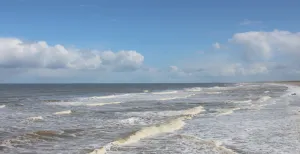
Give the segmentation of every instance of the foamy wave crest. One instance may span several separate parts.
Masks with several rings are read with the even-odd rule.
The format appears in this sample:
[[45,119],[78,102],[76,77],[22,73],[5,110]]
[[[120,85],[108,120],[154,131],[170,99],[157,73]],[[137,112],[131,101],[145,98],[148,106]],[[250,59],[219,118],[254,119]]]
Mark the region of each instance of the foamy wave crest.
[[99,106],[110,105],[115,104],[119,104],[122,102],[109,102],[107,103],[99,103],[87,104],[87,106]]
[[37,121],[43,120],[43,117],[42,116],[39,116],[35,117],[31,117],[27,118],[28,120]]
[[159,95],[170,94],[174,94],[178,92],[179,91],[164,91],[160,92],[154,92],[151,94]]
[[166,117],[183,116],[193,116],[205,111],[205,110],[202,106],[198,106],[196,107],[184,110],[170,111],[154,112],[135,112],[127,113],[129,117],[130,116],[145,117]]
[[55,112],[54,115],[60,115],[71,114],[73,112],[71,110],[67,110],[65,111]]
[[253,101],[249,99],[249,100],[238,101],[234,101],[231,103],[242,103],[240,104],[247,103],[251,103]]
[[218,153],[227,154],[235,154],[237,153],[232,150],[227,148],[226,148],[221,141],[215,140],[205,140],[198,138],[194,136],[187,135],[181,134],[183,135],[178,135],[178,137],[192,141],[199,143],[202,145],[205,145],[205,147],[210,147],[208,148],[215,149]]
[[223,92],[205,92],[205,94],[221,94]]
[[131,117],[131,118],[120,120],[120,123],[125,124],[132,125],[139,124],[143,124],[144,126],[145,123],[141,118],[137,117]]
[[201,106],[197,106],[199,107],[196,107],[182,111],[182,115],[189,116],[193,116],[205,111],[205,109]]
[[0,105],[0,108],[5,108],[7,106],[3,105]]
[[185,89],[185,91],[192,92],[198,92],[202,91],[202,88],[198,87],[193,87],[195,88],[189,88]]
[[121,146],[130,144],[135,143],[142,139],[153,136],[163,133],[168,133],[173,132],[182,128],[184,125],[185,124],[183,120],[184,118],[181,117],[170,121],[166,123],[161,124],[156,126],[153,126],[145,127],[138,131],[132,134],[127,137],[123,138],[120,139],[110,143],[99,149],[97,149],[90,153],[91,154],[104,154],[108,151],[109,151],[112,146]]
[[190,95],[179,97],[175,97],[163,98],[157,99],[163,101],[169,100],[182,99],[190,97],[196,95],[194,94],[190,94]]
[[87,98],[87,100],[102,99],[109,99],[121,97],[129,96],[131,94],[120,94],[118,95],[114,95],[100,96],[95,96],[86,98],[82,98],[82,100],[86,100]]
[[231,114],[236,110],[240,110],[240,108],[233,108],[231,109],[227,109],[219,110],[219,112],[222,112],[217,116],[222,116]]
[[272,98],[269,96],[264,96],[262,97],[257,101],[260,102],[264,102]]
[[122,138],[113,142],[109,143],[101,148],[100,149],[96,149],[92,152],[89,154],[104,154],[108,151],[109,151],[112,146],[121,146],[130,144],[135,143],[142,139],[164,133],[170,133],[178,130],[182,128],[185,124],[184,120],[189,119],[190,119],[194,116],[200,113],[204,110],[202,106],[198,106],[198,107],[193,108],[182,111],[183,116],[161,124],[153,126],[145,127],[138,131],[128,136],[129,137]]

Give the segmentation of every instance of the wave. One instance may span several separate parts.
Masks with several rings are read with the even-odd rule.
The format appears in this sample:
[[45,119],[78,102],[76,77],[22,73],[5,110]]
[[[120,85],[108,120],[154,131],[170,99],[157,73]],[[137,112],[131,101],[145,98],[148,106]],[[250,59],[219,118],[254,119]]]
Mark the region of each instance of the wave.
[[182,99],[187,98],[195,95],[196,94],[190,94],[190,95],[179,97],[175,97],[163,98],[157,99],[163,101],[169,100],[180,99]]
[[234,101],[231,103],[251,103],[252,101],[250,98],[249,100],[238,101]]
[[240,108],[233,108],[231,109],[227,109],[219,110],[219,112],[222,112],[218,115],[216,116],[219,116],[227,115],[231,114],[236,110],[240,110]]
[[269,93],[271,91],[264,91],[264,93]]
[[151,94],[159,95],[170,94],[174,94],[178,92],[179,91],[164,91],[160,92],[154,92]]
[[120,123],[125,124],[131,125],[140,124],[144,125],[145,123],[141,118],[137,117],[131,117],[131,118],[120,120]]
[[168,98],[162,98],[157,100],[159,100],[163,101],[170,100],[179,99],[181,97],[172,97]]
[[70,114],[73,112],[71,110],[68,110],[64,111],[56,112],[53,114],[57,115],[61,115]]
[[113,95],[99,96],[88,97],[86,98],[82,98],[82,100],[86,100],[87,98],[87,100],[102,99],[108,99],[122,97],[131,95],[129,94],[119,94],[117,95]]
[[198,87],[193,87],[195,88],[189,88],[185,89],[185,91],[192,92],[198,92],[202,91],[202,88]]
[[223,92],[205,92],[205,94],[221,94]]
[[264,96],[260,98],[260,100],[259,98],[257,102],[264,102],[272,98],[269,96]]
[[145,127],[140,129],[140,130],[135,132],[128,136],[124,138],[119,139],[108,144],[99,149],[96,149],[89,154],[104,154],[108,151],[109,151],[112,146],[122,146],[138,142],[142,139],[164,133],[170,133],[178,130],[182,128],[185,124],[184,120],[190,119],[194,116],[200,113],[204,110],[202,106],[197,107],[185,110],[182,112],[182,116],[178,118],[168,121],[168,122],[152,126]]
[[107,103],[99,103],[87,104],[87,106],[101,106],[115,104],[119,104],[122,102],[111,102]]
[[185,124],[182,117],[175,119],[170,121],[166,123],[161,124],[156,126],[153,126],[145,127],[140,130],[136,132],[135,132],[127,137],[119,139],[106,145],[99,149],[96,149],[92,152],[89,154],[104,154],[108,151],[109,151],[112,146],[121,146],[130,144],[135,143],[142,139],[153,136],[163,133],[168,133],[173,132],[182,128],[184,125]]
[[43,120],[43,117],[42,116],[38,116],[36,117],[32,117],[26,118],[29,120],[36,121]]
[[228,154],[235,154],[237,153],[232,150],[227,148],[226,148],[221,141],[215,140],[205,140],[198,138],[197,137],[183,134],[179,134],[181,135],[176,135],[180,138],[185,139],[199,143],[202,145],[205,145],[206,149],[208,147],[210,147],[217,150],[219,152],[217,153]]
[[5,108],[7,106],[5,105],[0,105],[0,108]]

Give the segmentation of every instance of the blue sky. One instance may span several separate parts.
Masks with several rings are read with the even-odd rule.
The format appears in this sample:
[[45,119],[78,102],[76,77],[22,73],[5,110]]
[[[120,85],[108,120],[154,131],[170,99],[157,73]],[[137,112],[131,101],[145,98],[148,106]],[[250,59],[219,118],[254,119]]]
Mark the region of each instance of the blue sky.
[[[293,61],[294,56],[299,56],[299,27],[300,1],[296,0],[285,1],[279,0],[232,0],[228,1],[220,0],[201,1],[197,0],[184,1],[180,0],[165,1],[157,0],[84,0],[41,0],[2,0],[0,4],[0,37],[3,41],[0,45],[0,52],[10,51],[11,54],[0,54],[0,67],[5,74],[0,78],[2,82],[203,82],[226,81],[273,80],[291,80],[299,77],[297,60]],[[62,52],[61,48],[56,48],[57,43],[67,50],[74,58],[62,59],[62,54],[52,55],[53,52]],[[296,67],[285,72],[286,76],[277,75],[275,69],[278,65],[284,65],[289,68]],[[110,59],[102,54],[106,51],[111,51],[115,57],[105,64],[102,62]],[[138,62],[132,56],[132,52],[125,54],[129,51],[133,51],[140,55]],[[60,60],[67,62],[53,68],[53,64]],[[37,47],[42,40],[48,46]],[[12,45],[8,42],[18,40],[19,42]],[[85,58],[94,56],[100,59]],[[83,52],[90,56],[82,56]],[[97,49],[97,54],[91,52]],[[118,66],[111,64],[119,62]],[[41,58],[43,62],[35,60]],[[278,52],[279,48],[285,51]],[[278,37],[283,39],[278,42]],[[118,54],[123,50],[124,54]],[[266,56],[271,53],[271,57]]]

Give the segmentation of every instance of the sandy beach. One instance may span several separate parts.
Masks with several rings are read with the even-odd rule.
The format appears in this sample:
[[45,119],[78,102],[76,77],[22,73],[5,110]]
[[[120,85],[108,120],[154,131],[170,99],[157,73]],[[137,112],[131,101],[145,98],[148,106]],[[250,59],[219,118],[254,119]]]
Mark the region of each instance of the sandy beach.
[[300,86],[300,81],[282,81],[278,82],[275,83],[278,83],[287,84]]

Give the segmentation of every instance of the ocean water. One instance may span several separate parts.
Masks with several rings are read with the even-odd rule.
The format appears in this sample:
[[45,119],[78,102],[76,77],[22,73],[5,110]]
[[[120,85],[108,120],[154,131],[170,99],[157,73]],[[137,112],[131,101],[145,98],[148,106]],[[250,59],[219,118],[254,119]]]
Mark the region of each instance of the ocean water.
[[[0,85],[0,153],[19,154],[109,154],[192,154],[232,154],[236,153],[247,154],[283,153],[292,154],[300,153],[300,88],[286,85],[261,83],[253,84],[244,83],[238,84],[218,84],[4,84]],[[298,95],[290,95],[294,92]]]

